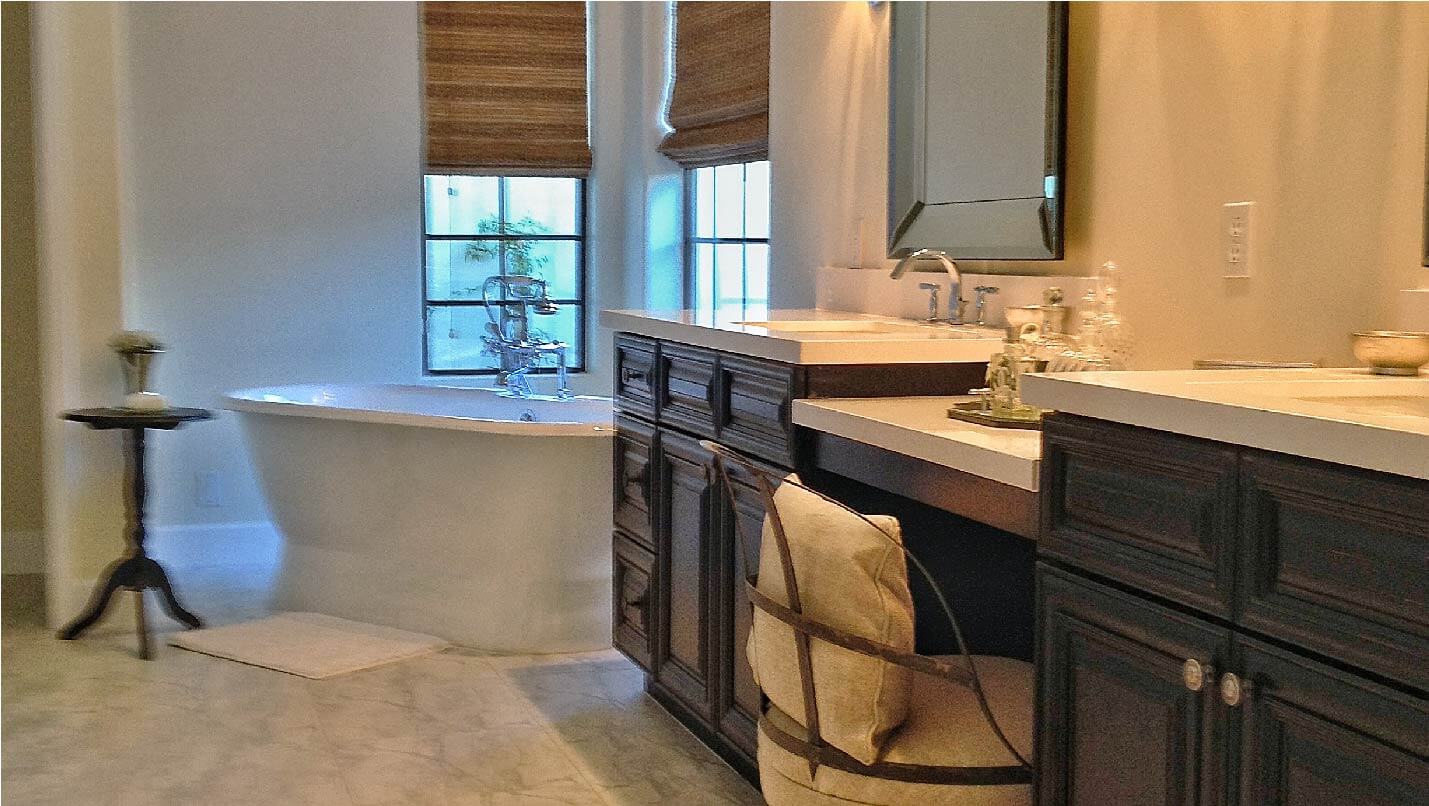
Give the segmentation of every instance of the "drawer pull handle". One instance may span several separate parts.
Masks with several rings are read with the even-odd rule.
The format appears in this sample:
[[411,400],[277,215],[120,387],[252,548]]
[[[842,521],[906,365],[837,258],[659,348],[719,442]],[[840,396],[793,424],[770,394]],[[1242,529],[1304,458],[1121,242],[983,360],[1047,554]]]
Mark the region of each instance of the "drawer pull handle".
[[1227,673],[1220,680],[1220,693],[1222,701],[1229,707],[1236,707],[1249,699],[1252,686],[1250,680],[1245,680],[1233,673]]
[[1214,678],[1214,667],[1209,664],[1204,664],[1195,659],[1188,659],[1183,663],[1182,672],[1182,679],[1185,686],[1189,691],[1196,692],[1202,691],[1207,681]]
[[629,386],[632,382],[643,384],[648,386],[646,372],[639,370],[626,367],[622,371],[622,383]]

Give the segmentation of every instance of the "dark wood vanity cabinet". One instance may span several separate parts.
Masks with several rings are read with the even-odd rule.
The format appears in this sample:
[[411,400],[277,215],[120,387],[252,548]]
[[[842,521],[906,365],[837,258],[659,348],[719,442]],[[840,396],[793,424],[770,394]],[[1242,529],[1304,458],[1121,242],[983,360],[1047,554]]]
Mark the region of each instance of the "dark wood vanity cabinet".
[[651,695],[746,777],[755,779],[756,724],[763,702],[745,656],[751,616],[744,585],[748,565],[757,562],[765,507],[752,480],[731,467],[731,490],[718,483],[712,456],[699,445],[699,439],[713,439],[753,458],[776,477],[797,469],[799,451],[790,412],[794,398],[926,394],[962,394],[983,380],[984,364],[921,365],[917,367],[792,365],[625,333],[616,335],[615,397],[618,411],[613,463],[613,504],[615,560],[614,645],[647,671],[647,688]]
[[[745,649],[751,617],[743,582],[749,563],[756,563],[765,508],[752,480],[731,467],[732,496],[718,481],[711,454],[699,445],[699,439],[716,439],[761,460],[768,471],[779,476],[793,469],[790,403],[804,377],[801,367],[722,354],[701,348],[622,334],[617,337],[617,435],[614,452],[614,505],[616,560],[614,645],[648,672],[648,689],[655,698],[747,777],[755,778],[756,723],[762,708],[761,695],[749,669]],[[636,566],[646,555],[631,551],[632,535],[646,535],[648,581]],[[628,603],[632,590],[648,585],[645,609],[636,611]],[[637,615],[646,619],[642,630],[631,624]]]
[[1429,483],[1077,417],[1054,415],[1044,427],[1043,520],[1038,569],[1038,799],[1040,804],[1421,804],[1429,801],[1429,616],[1424,594],[1429,566]]

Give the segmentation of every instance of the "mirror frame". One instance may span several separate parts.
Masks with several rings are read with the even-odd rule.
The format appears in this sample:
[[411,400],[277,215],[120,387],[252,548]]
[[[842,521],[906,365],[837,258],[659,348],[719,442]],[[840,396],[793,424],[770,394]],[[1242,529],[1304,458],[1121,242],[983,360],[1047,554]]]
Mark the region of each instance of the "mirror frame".
[[[892,68],[895,28],[894,15],[889,16],[889,55],[890,63],[888,109],[887,254],[890,259],[902,258],[921,248],[939,249],[955,259],[976,260],[1062,260],[1064,255],[1064,227],[1066,196],[1065,142],[1066,138],[1068,51],[1068,3],[1048,1],[1047,72],[1047,95],[1044,105],[1044,186],[1052,184],[1051,194],[1044,197],[1038,208],[1044,254],[997,255],[973,253],[964,248],[926,244],[897,247],[898,241],[924,209],[925,178],[922,166],[925,159],[921,119],[924,114],[923,104],[919,104],[915,114],[915,156],[914,198],[904,211],[895,210],[894,186],[897,180],[894,127],[898,125],[895,116],[897,102],[895,76]],[[989,204],[1008,200],[988,200]],[[926,43],[919,48],[926,52]]]

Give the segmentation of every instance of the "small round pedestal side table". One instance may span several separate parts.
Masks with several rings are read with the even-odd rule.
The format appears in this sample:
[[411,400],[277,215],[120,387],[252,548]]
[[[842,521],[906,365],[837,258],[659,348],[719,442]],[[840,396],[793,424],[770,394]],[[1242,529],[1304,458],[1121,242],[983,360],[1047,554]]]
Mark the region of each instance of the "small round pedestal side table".
[[212,413],[204,409],[174,408],[157,411],[136,411],[119,408],[93,408],[64,411],[61,418],[85,424],[96,430],[123,429],[127,436],[127,551],[124,557],[112,564],[95,590],[85,612],[58,633],[59,639],[74,640],[101,618],[116,590],[122,589],[135,592],[140,657],[147,660],[151,657],[144,603],[144,591],[151,588],[159,591],[165,612],[191,629],[202,627],[202,620],[181,606],[164,569],[146,553],[145,507],[147,492],[145,468],[145,436],[147,430],[173,430],[186,423],[211,419]]

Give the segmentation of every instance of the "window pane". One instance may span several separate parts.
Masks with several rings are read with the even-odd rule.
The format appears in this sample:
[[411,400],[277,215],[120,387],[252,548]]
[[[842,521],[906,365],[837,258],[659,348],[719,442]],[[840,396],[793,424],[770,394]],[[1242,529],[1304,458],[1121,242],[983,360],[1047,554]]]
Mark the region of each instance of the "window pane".
[[[562,305],[556,314],[545,316],[533,315],[530,320],[530,333],[533,340],[544,341],[561,341],[568,345],[567,355],[568,367],[574,366],[580,351],[581,334],[578,325],[580,305]],[[553,356],[544,362],[543,366],[555,368],[555,360]]]
[[770,230],[770,165],[768,161],[760,161],[747,164],[746,177],[745,238],[768,238]]
[[712,311],[714,307],[714,283],[715,269],[713,244],[702,243],[695,246],[695,308],[699,311]]
[[578,235],[578,180],[572,178],[527,177],[511,177],[506,179],[507,195],[506,220],[509,232],[517,234],[543,234]]
[[714,169],[709,167],[695,169],[692,174],[692,179],[695,183],[695,236],[701,238],[714,238],[714,219],[715,215],[714,196]]
[[[428,306],[427,353],[429,369],[440,371],[493,370],[499,368],[499,359],[494,355],[486,355],[483,339],[489,319],[483,306]],[[556,315],[531,317],[531,334],[534,339],[563,341],[568,345],[568,369],[583,369],[578,365],[582,335],[578,326],[580,306],[564,305]],[[542,366],[554,368],[556,360],[552,357],[545,360]]]
[[742,305],[744,297],[743,244],[717,244],[716,249],[716,268],[717,304],[721,312],[731,309],[737,311]]
[[487,240],[478,241],[458,240],[428,240],[426,244],[426,259],[427,299],[440,301],[453,300],[480,300],[481,286],[486,277],[499,273],[498,242]]
[[428,234],[445,235],[476,234],[497,231],[499,178],[495,177],[428,175],[425,179],[425,226]]
[[743,164],[738,164],[715,166],[715,231],[718,238],[743,238]]
[[429,368],[433,370],[469,370],[498,368],[497,357],[484,354],[485,346],[482,340],[488,320],[485,308],[478,306],[429,306],[427,322],[427,355]]
[[[769,246],[765,244],[746,244],[745,249],[746,301],[750,307],[759,306],[767,313],[769,283]],[[747,316],[755,319],[755,314],[747,312]],[[758,314],[761,319],[766,314]]]
[[507,273],[535,276],[546,280],[548,284],[548,296],[555,299],[575,299],[580,298],[579,267],[579,243],[574,241],[540,241],[519,240],[506,242],[506,257]]

